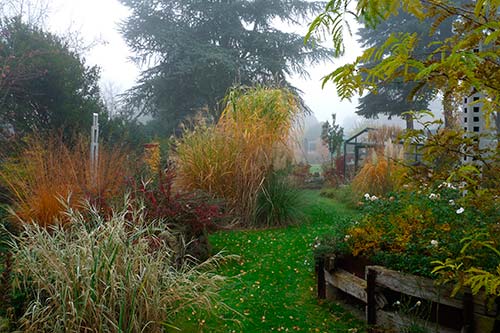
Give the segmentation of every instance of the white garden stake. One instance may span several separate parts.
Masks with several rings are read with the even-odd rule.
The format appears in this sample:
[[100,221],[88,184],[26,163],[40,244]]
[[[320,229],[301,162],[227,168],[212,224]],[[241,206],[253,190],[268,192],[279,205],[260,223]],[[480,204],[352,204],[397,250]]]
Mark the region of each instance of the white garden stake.
[[90,158],[90,164],[91,180],[93,185],[96,185],[97,177],[98,158],[99,152],[99,146],[98,142],[99,138],[99,129],[98,114],[93,112],[93,124],[91,128],[91,135]]

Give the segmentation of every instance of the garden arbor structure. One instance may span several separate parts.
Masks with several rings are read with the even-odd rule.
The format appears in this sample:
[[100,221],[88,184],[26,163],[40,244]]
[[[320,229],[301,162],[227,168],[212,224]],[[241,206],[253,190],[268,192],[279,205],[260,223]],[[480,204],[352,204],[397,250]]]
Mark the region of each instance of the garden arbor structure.
[[[387,142],[374,141],[373,136],[368,135],[371,132],[376,131],[379,129],[367,127],[351,137],[344,141],[344,152],[343,171],[344,179],[349,180],[353,178],[356,175],[369,153],[370,149],[380,148],[384,148]],[[422,163],[422,143],[417,143],[404,147],[403,141],[394,141],[396,138],[391,139],[392,144],[399,145],[404,151],[404,162],[415,165]]]
[[364,160],[368,153],[369,149],[377,147],[376,143],[370,141],[368,137],[368,133],[375,130],[374,128],[367,127],[351,137],[344,141],[343,149],[344,151],[344,156],[343,171],[344,179],[350,179],[354,177],[358,170],[360,166],[360,162]]

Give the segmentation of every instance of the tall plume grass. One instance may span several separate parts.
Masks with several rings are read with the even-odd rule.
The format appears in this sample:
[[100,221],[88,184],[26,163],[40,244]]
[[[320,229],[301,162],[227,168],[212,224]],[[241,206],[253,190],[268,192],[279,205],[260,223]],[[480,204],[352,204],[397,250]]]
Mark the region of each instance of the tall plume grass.
[[375,150],[371,150],[369,155],[360,171],[358,173],[354,178],[352,182],[352,189],[356,194],[361,195],[367,193],[380,196],[388,192],[392,189],[393,183],[391,177],[391,169],[392,163],[382,154]]
[[259,87],[232,91],[227,98],[227,104],[217,124],[212,126],[203,124],[196,126],[193,131],[188,131],[178,143],[175,157],[177,162],[179,185],[188,190],[202,190],[225,200],[243,224],[251,224],[254,218],[257,198],[260,190],[266,178],[274,170],[283,168],[291,156],[289,147],[290,135],[294,122],[302,111],[297,96],[285,89],[277,89]]
[[89,205],[81,212],[67,207],[65,214],[70,223],[64,227],[59,225],[44,228],[37,224],[26,224],[14,247],[14,272],[23,272],[16,276],[15,286],[25,291],[32,290],[31,301],[19,322],[21,330],[29,332],[159,332],[172,327],[176,313],[190,309],[201,309],[208,312],[215,304],[216,291],[225,278],[212,273],[221,257],[217,255],[208,261],[198,264],[192,263],[176,267],[172,264],[174,251],[168,244],[173,235],[163,228],[161,222],[144,221],[144,211],[140,209],[131,211],[127,199],[121,209],[108,218],[104,218]]
[[359,195],[366,193],[374,195],[383,195],[390,191],[394,188],[396,182],[395,175],[401,170],[397,162],[402,160],[404,151],[402,147],[396,143],[402,131],[398,126],[383,126],[368,133],[368,140],[377,146],[371,149],[363,166],[355,177],[352,182],[352,187],[354,192]]
[[89,160],[90,153],[89,143],[83,138],[79,138],[71,147],[64,143],[60,138],[54,137],[44,140],[39,137],[33,137],[28,139],[18,156],[5,159],[0,166],[0,183],[6,188],[18,221],[33,222],[46,226],[56,223],[65,223],[64,208],[61,202],[61,198],[65,198],[72,207],[78,207],[84,199],[92,200],[95,205],[102,206],[109,199],[119,194],[124,190],[125,178],[128,174],[129,166],[126,153],[120,148],[100,146],[99,162],[96,175],[92,179]]

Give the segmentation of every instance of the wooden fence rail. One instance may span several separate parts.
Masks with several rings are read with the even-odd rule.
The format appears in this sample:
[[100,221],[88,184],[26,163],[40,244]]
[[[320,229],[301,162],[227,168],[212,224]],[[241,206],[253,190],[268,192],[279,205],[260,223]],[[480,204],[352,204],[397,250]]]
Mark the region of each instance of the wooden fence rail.
[[[483,295],[474,295],[468,291],[451,298],[451,288],[436,286],[433,280],[388,269],[381,266],[370,265],[365,267],[365,274],[364,278],[359,277],[336,264],[334,256],[329,256],[318,260],[318,298],[324,298],[333,299],[347,306],[349,297],[364,305],[364,311],[360,311],[371,329],[385,328],[402,331],[412,325],[416,325],[432,332],[457,333],[479,333],[500,332],[500,323],[495,319],[498,314],[497,307],[491,308]],[[395,307],[395,299],[399,305],[401,300],[411,300],[414,309],[417,306],[428,307],[427,317],[413,313],[407,309]]]

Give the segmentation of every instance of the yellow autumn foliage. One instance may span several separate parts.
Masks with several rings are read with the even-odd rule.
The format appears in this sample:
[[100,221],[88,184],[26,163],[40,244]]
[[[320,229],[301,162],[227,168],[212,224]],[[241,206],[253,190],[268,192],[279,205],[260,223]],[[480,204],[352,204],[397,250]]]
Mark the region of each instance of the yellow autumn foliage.
[[192,130],[185,132],[183,137],[177,142],[177,148],[174,156],[177,166],[178,183],[184,190],[202,190],[216,197],[223,198],[243,224],[251,224],[259,191],[270,171],[283,168],[291,157],[291,150],[288,145],[294,122],[302,111],[298,97],[289,90],[259,87],[249,89],[234,91],[228,96],[225,109],[216,125],[199,124]]

